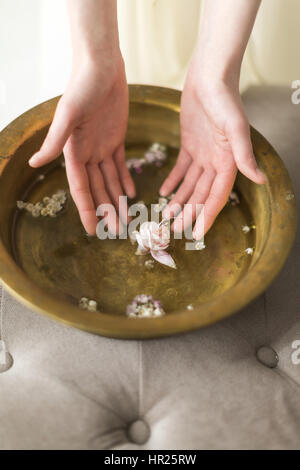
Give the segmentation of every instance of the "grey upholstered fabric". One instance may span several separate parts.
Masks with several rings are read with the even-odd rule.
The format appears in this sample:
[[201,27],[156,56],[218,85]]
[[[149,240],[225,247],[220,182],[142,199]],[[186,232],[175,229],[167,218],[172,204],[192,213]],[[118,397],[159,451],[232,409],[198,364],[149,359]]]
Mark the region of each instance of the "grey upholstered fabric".
[[[22,306],[3,291],[2,307],[4,335],[15,365],[0,376],[0,449],[200,449],[204,448],[241,449],[281,449],[300,448],[300,366],[292,363],[292,342],[300,338],[300,285],[299,281],[300,243],[299,233],[292,254],[280,275],[266,293],[237,315],[208,328],[180,336],[157,340],[137,341],[122,341],[103,338],[61,325],[30,311]],[[298,193],[300,184],[300,107],[290,104],[290,90],[279,88],[252,88],[245,94],[244,99],[250,120],[272,143],[286,162]],[[262,345],[270,346],[278,353],[279,363],[276,368],[270,368],[257,360],[256,351]],[[149,425],[150,438],[136,439],[132,432],[127,433],[130,423],[142,419]]]

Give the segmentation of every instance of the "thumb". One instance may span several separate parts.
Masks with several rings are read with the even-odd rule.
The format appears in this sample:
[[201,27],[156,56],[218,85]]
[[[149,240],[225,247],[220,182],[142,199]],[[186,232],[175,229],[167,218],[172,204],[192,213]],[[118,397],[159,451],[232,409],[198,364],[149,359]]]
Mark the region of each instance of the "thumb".
[[29,161],[29,165],[35,168],[42,166],[56,159],[62,152],[66,142],[71,134],[74,127],[74,120],[70,111],[66,105],[59,102],[53,120],[46,137],[39,151],[32,156]]
[[266,183],[266,178],[258,167],[253,151],[250,134],[250,128],[248,123],[246,119],[242,119],[234,126],[228,130],[228,134],[229,140],[236,164],[240,172],[244,174],[248,178],[254,182],[258,184],[262,184]]

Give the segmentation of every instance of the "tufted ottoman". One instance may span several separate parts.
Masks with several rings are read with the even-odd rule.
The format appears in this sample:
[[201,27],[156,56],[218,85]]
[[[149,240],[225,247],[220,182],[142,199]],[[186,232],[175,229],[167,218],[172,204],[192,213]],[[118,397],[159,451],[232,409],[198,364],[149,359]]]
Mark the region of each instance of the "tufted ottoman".
[[[300,239],[298,233],[295,245],[287,263],[281,273],[266,293],[237,315],[208,328],[180,336],[157,340],[127,341],[107,339],[64,326],[30,311],[18,303],[5,291],[1,290],[2,335],[14,360],[13,367],[0,375],[0,449],[290,449],[300,449]],[[251,88],[243,95],[250,122],[262,132],[283,157],[292,177],[297,195],[300,187],[300,107],[291,103],[289,88]]]

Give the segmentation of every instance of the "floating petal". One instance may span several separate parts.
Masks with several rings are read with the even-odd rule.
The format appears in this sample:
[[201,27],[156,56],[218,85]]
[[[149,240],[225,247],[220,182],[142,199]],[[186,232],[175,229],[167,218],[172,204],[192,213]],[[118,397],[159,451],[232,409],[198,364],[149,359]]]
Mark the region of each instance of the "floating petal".
[[151,250],[151,254],[154,259],[160,263],[168,266],[174,269],[176,269],[176,265],[171,255],[165,251],[163,250],[156,250],[158,251]]

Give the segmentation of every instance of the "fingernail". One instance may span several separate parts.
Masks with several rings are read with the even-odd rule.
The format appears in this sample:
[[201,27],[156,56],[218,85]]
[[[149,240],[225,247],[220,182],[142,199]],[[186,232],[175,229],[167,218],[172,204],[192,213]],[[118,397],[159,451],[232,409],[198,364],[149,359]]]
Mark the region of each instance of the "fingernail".
[[28,162],[31,166],[35,164],[38,160],[38,153],[35,154],[30,158]]
[[177,203],[166,206],[162,213],[163,217],[168,218],[177,217],[177,215],[181,212],[182,208],[178,206],[178,204],[175,204]]
[[167,206],[162,212],[162,217],[166,219],[170,219],[171,217],[171,211],[169,207]]
[[127,197],[130,199],[134,199],[136,195],[136,193],[135,188],[128,188],[126,192]]
[[256,172],[261,179],[262,179],[265,184],[267,180],[267,179],[264,173],[258,168],[257,168]]

